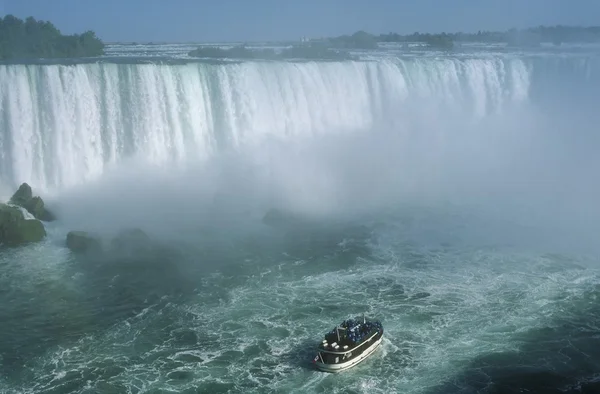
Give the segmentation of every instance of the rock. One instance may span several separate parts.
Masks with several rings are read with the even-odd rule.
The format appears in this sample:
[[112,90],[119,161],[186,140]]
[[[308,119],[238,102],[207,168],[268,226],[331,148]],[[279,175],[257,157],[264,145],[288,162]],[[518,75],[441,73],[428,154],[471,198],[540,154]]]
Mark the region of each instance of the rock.
[[82,231],[72,231],[67,234],[66,241],[67,247],[72,251],[78,253],[86,253],[92,251],[97,251],[101,250],[101,242],[90,234],[86,232]]
[[17,204],[24,208],[35,217],[39,219],[44,216],[45,211],[44,204],[43,200],[38,196],[31,198],[23,203]]
[[85,254],[93,252],[95,257],[106,258],[141,257],[155,254],[158,249],[156,249],[150,237],[140,229],[129,229],[122,231],[107,243],[105,238],[85,231],[71,231],[67,234],[66,241],[66,245],[70,250],[79,254]]
[[9,201],[9,203],[17,205],[24,207],[27,202],[32,199],[33,195],[31,187],[27,183],[23,183],[13,195]]
[[42,221],[49,222],[56,220],[56,216],[50,211],[46,208],[45,207],[42,215],[41,215],[39,219]]
[[18,207],[5,204],[0,204],[0,243],[10,246],[16,246],[22,244],[41,241],[46,236],[46,232],[42,223],[36,219],[27,219],[22,210]]
[[112,251],[121,254],[135,254],[149,252],[153,249],[152,240],[147,234],[140,229],[136,228],[123,230],[111,241],[111,247]]
[[38,196],[34,196],[31,187],[27,183],[23,183],[10,199],[9,203],[23,207],[37,219],[44,221],[52,221],[57,218],[49,211],[45,207],[44,201]]
[[299,220],[293,216],[289,213],[285,213],[277,209],[270,209],[265,215],[262,220],[263,223],[269,226],[276,227],[288,226],[295,223]]
[[142,230],[138,228],[133,228],[131,229],[127,229],[120,232],[115,239],[115,241],[120,242],[146,243],[151,241],[151,238]]

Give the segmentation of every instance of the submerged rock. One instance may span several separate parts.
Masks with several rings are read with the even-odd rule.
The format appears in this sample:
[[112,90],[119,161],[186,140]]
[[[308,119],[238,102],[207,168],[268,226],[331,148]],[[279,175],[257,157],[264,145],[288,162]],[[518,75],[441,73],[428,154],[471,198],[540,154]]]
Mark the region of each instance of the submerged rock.
[[289,212],[285,212],[274,208],[267,211],[262,220],[263,223],[269,226],[279,228],[296,226],[306,224],[301,218]]
[[134,243],[137,244],[146,244],[150,242],[151,238],[142,230],[138,228],[133,228],[121,231],[113,240],[113,245],[116,247],[125,246],[125,245]]
[[153,244],[151,239],[143,230],[136,228],[131,229],[127,229],[120,232],[111,242],[111,248],[114,253],[127,255],[145,253],[151,252],[153,248]]
[[45,208],[45,204],[41,197],[37,196],[33,196],[32,188],[27,183],[23,183],[13,195],[9,202],[12,204],[23,207],[37,219],[44,221],[52,221],[56,219],[54,215],[50,211]]
[[280,225],[285,223],[288,219],[285,214],[283,214],[280,210],[276,209],[270,209],[264,216],[262,220],[263,223],[267,225],[274,226]]
[[93,251],[101,251],[101,242],[96,238],[90,234],[86,232],[82,231],[72,231],[67,234],[66,239],[66,244],[69,249],[74,252],[79,253],[85,253]]
[[0,243],[10,246],[16,246],[21,244],[40,241],[46,236],[46,232],[44,226],[39,220],[26,218],[24,212],[18,207],[0,203]]
[[115,236],[107,239],[91,233],[83,231],[72,231],[67,234],[66,241],[66,245],[70,250],[79,254],[84,254],[92,252],[97,257],[103,258],[140,257],[156,254],[159,249],[155,243],[146,233],[139,229],[135,228],[123,230]]

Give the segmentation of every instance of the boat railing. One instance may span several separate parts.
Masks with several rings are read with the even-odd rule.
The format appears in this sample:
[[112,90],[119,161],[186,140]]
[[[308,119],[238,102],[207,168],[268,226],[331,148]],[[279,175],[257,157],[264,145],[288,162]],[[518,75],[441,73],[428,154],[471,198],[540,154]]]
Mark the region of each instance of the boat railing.
[[372,335],[357,346],[354,347],[350,349],[347,344],[342,347],[342,352],[337,350],[341,347],[335,342],[330,345],[336,350],[333,350],[325,349],[326,344],[327,345],[326,341],[323,342],[321,348],[320,346],[319,351],[330,354],[337,354],[342,355],[351,351],[353,351],[363,346],[372,340],[379,332],[379,330]]

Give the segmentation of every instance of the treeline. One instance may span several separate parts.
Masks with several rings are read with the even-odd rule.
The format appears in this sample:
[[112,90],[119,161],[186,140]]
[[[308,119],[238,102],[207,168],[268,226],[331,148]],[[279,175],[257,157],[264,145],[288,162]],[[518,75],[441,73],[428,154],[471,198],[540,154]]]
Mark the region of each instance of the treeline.
[[42,58],[67,58],[100,56],[104,54],[104,44],[93,31],[87,31],[82,34],[64,35],[50,22],[38,20],[32,17],[28,17],[24,21],[12,15],[7,15],[0,19],[0,60]]
[[[600,26],[587,27],[565,26],[541,26],[524,29],[510,29],[502,32],[494,31],[479,31],[476,33],[465,33],[461,32],[453,33],[443,33],[438,35],[454,42],[473,42],[496,43],[519,44],[531,44],[552,43],[556,44],[567,43],[581,43],[600,42]],[[417,42],[427,40],[434,35],[426,34],[422,34],[417,32],[409,35],[401,35],[394,33],[383,34],[373,37],[379,42]]]
[[453,47],[454,43],[471,42],[496,43],[505,43],[509,45],[538,45],[542,43],[553,43],[557,45],[564,43],[581,43],[600,42],[600,26],[589,27],[559,26],[541,26],[525,29],[511,29],[503,32],[485,31],[479,31],[475,33],[462,33],[464,32],[434,34],[417,32],[405,35],[393,33],[374,35],[363,31],[359,31],[353,34],[315,40],[310,41],[324,42],[334,47],[353,49],[375,49],[379,47],[379,43],[392,42],[404,43],[419,42],[431,47],[443,49],[449,49]]
[[319,43],[306,43],[308,44],[293,45],[289,48],[285,48],[278,52],[271,48],[261,49],[252,49],[248,48],[244,45],[234,47],[227,49],[211,46],[202,46],[189,52],[188,55],[193,57],[204,58],[232,59],[273,60],[299,59],[310,60],[349,60],[355,58],[348,53],[332,49]]
[[439,34],[421,34],[417,33],[405,36],[394,33],[375,35],[362,31],[358,31],[351,35],[344,35],[336,37],[312,40],[310,42],[319,42],[329,46],[337,48],[366,50],[379,48],[379,42],[421,42],[431,47],[442,49],[452,49],[454,44],[451,37],[445,33]]

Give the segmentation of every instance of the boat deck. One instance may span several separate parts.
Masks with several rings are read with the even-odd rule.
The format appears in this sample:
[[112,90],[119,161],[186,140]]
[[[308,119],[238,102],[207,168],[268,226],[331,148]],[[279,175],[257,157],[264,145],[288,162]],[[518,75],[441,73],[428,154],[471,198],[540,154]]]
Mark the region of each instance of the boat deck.
[[326,337],[318,347],[318,351],[335,354],[343,354],[354,350],[361,347],[369,342],[376,336],[380,333],[380,330],[374,329],[367,334],[359,341],[355,341],[351,339],[346,336],[341,336],[339,340],[333,340],[333,342],[330,342],[332,339]]
[[368,357],[381,342],[383,334],[383,325],[378,321],[373,321],[367,320],[363,317],[362,319],[350,319],[343,322],[328,333],[317,348],[318,352],[313,361],[319,369],[332,372],[350,368]]

